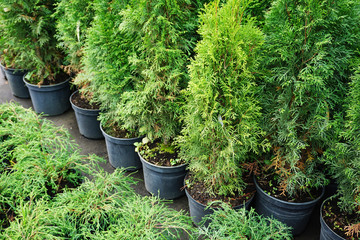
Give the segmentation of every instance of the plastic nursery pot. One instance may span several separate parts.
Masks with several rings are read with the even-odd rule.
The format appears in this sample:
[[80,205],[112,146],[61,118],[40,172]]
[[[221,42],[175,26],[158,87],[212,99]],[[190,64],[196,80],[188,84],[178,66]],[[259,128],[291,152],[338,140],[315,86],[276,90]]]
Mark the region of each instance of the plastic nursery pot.
[[272,216],[282,222],[291,227],[292,227],[292,234],[297,235],[301,234],[305,229],[312,213],[314,208],[324,194],[324,187],[320,196],[314,200],[308,202],[300,203],[294,203],[281,200],[274,197],[264,192],[258,184],[256,178],[254,177],[255,186],[257,191],[255,203],[255,208],[258,213],[267,216]]
[[169,167],[165,166],[158,166],[151,163],[143,159],[141,155],[139,154],[140,159],[142,163],[145,186],[147,191],[153,195],[158,196],[163,199],[173,199],[178,198],[186,194],[183,189],[184,183],[184,179],[187,172],[186,169],[186,163],[178,166],[173,166]]
[[35,112],[39,113],[43,113],[50,116],[60,115],[66,111],[70,108],[70,101],[69,103],[70,91],[69,78],[65,81],[57,84],[51,85],[35,85],[28,83],[24,78],[23,80],[26,84],[29,90],[31,98]]
[[320,240],[346,240],[340,236],[333,231],[326,223],[323,218],[322,211],[324,204],[331,198],[327,198],[322,204],[320,210],[320,221],[321,227],[320,236]]
[[[204,217],[213,213],[214,212],[214,208],[208,207],[192,198],[191,196],[185,188],[185,192],[188,199],[188,203],[189,207],[190,215],[195,225],[199,225],[203,218]],[[254,195],[243,204],[233,207],[233,209],[238,209],[242,208],[249,209],[250,205],[252,202],[255,195]],[[209,225],[210,221],[208,219],[204,224],[205,228]]]
[[29,90],[23,81],[23,78],[26,73],[26,70],[17,69],[9,68],[6,69],[5,67],[1,65],[1,68],[4,72],[5,76],[9,83],[12,94],[17,97],[22,98],[26,98],[26,99],[30,98]]
[[81,108],[77,106],[72,102],[72,97],[79,91],[76,91],[71,95],[69,100],[70,100],[71,105],[75,113],[75,115],[80,134],[87,138],[92,139],[100,139],[104,138],[104,136],[101,131],[100,128],[100,121],[97,119],[99,115],[100,111],[101,110],[95,109],[89,109]]
[[133,138],[118,138],[108,135],[103,129],[101,125],[100,126],[101,131],[105,139],[106,145],[110,164],[115,168],[125,168],[129,171],[134,171],[140,169],[142,165],[138,156],[135,151],[135,147],[134,142],[141,142],[143,137]]
[[1,73],[3,76],[6,81],[7,79],[7,78],[5,74],[4,67],[4,66],[0,64],[0,69]]

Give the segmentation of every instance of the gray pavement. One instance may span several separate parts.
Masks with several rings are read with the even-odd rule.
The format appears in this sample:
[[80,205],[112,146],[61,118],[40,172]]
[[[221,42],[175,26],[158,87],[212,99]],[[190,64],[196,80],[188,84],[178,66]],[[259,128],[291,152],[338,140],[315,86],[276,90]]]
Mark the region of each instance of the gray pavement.
[[[50,117],[46,117],[54,122],[58,126],[62,126],[68,129],[71,134],[74,138],[81,149],[81,154],[95,154],[106,159],[107,163],[101,163],[101,165],[106,171],[111,173],[115,170],[109,163],[106,149],[105,140],[90,140],[79,134],[74,112],[72,108],[62,115]],[[23,106],[27,108],[32,108],[32,104],[30,99],[24,99],[18,98],[12,95],[10,87],[8,83],[0,72],[0,104],[13,101],[20,103]],[[294,238],[296,240],[314,240],[319,239],[320,226],[319,219],[319,206],[317,206],[304,233]],[[140,170],[135,172],[131,173],[134,178],[138,180],[137,184],[133,186],[136,192],[144,196],[149,195],[145,188],[142,170]],[[189,210],[186,195],[180,198],[174,200],[168,205],[172,208],[179,210],[184,210],[187,214]]]

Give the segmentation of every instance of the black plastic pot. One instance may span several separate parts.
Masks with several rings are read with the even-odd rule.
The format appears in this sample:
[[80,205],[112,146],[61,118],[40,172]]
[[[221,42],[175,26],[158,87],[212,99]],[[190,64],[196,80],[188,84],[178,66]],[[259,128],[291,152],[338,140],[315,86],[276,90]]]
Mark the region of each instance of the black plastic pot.
[[320,240],[346,240],[340,236],[333,231],[325,222],[322,216],[322,210],[324,205],[329,199],[328,197],[322,204],[320,210],[320,221],[321,227],[320,236]]
[[254,178],[255,185],[257,191],[255,204],[255,208],[258,213],[267,216],[272,216],[282,222],[292,227],[292,235],[298,235],[304,231],[306,227],[314,208],[324,194],[324,187],[321,194],[317,199],[308,202],[300,203],[294,203],[281,200],[274,197],[264,192],[258,184],[255,177]]
[[0,64],[0,70],[5,80],[7,80],[7,78],[5,74],[4,67],[4,66]]
[[26,98],[26,99],[30,98],[29,90],[23,81],[23,78],[26,73],[26,70],[7,68],[7,69],[2,66],[1,67],[2,68],[5,74],[6,78],[8,81],[13,95],[20,98]]
[[100,139],[104,138],[104,137],[100,129],[100,121],[97,119],[99,115],[100,111],[101,110],[91,109],[87,109],[81,108],[72,103],[72,97],[79,91],[75,91],[70,97],[70,102],[75,113],[76,118],[80,134],[87,138],[92,139]]
[[[210,215],[214,212],[214,208],[208,207],[198,202],[194,199],[191,196],[185,188],[186,195],[188,199],[188,200],[190,215],[194,223],[194,224],[198,226],[199,224],[206,215]],[[252,197],[243,204],[234,207],[233,209],[239,209],[244,207],[247,209],[249,209],[251,203],[254,197],[253,195]],[[204,224],[204,226],[208,226],[210,222],[208,219]]]
[[184,179],[187,172],[186,169],[186,163],[178,166],[165,167],[167,166],[158,166],[148,162],[142,158],[140,154],[139,155],[140,159],[142,163],[145,186],[147,191],[154,195],[158,196],[163,199],[174,199],[183,196],[185,193],[183,189],[184,183]]
[[115,168],[126,168],[126,170],[133,171],[140,169],[142,165],[139,158],[137,153],[135,151],[135,147],[134,142],[141,142],[143,137],[135,138],[118,138],[108,135],[103,129],[101,125],[100,126],[101,131],[105,139],[106,145],[110,164]]
[[69,101],[70,93],[70,86],[69,84],[70,78],[65,81],[61,83],[52,85],[40,85],[42,86],[35,85],[28,83],[24,78],[24,81],[29,89],[30,94],[33,105],[35,112],[39,113],[43,113],[50,116],[60,115],[69,109],[71,105]]

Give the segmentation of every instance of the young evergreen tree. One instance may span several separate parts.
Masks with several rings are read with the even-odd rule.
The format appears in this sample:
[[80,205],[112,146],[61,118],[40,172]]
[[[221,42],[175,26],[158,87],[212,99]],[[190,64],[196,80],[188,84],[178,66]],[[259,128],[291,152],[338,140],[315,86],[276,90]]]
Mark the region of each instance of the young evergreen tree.
[[229,196],[237,193],[242,194],[245,184],[242,178],[244,171],[241,164],[249,161],[250,155],[265,146],[259,139],[263,134],[259,126],[260,112],[259,102],[256,96],[257,89],[254,74],[258,66],[259,47],[263,44],[263,34],[256,26],[254,19],[244,14],[251,0],[229,0],[223,4],[218,0],[206,5],[204,12],[200,16],[200,24],[199,33],[202,38],[195,48],[196,55],[189,66],[190,74],[190,80],[186,95],[186,102],[184,120],[185,125],[179,140],[182,158],[187,161],[191,175],[191,181],[201,181],[205,187],[204,191],[208,193]]
[[68,73],[77,73],[81,71],[81,58],[83,55],[83,49],[85,44],[87,29],[89,28],[94,17],[94,10],[92,4],[95,0],[62,0],[57,3],[55,12],[54,16],[56,20],[56,36],[59,41],[59,47],[61,47],[66,54],[66,69]]
[[133,85],[128,77],[131,73],[131,69],[128,58],[133,51],[133,43],[136,39],[136,34],[125,34],[119,29],[123,19],[119,12],[125,9],[129,1],[125,0],[106,1],[98,0],[93,1],[94,19],[86,34],[86,39],[82,61],[83,66],[82,71],[75,79],[76,85],[84,85],[88,86],[82,91],[88,95],[92,95],[91,100],[100,103],[102,111],[100,117],[101,123],[105,131],[112,135],[122,126],[122,122],[117,112],[118,106],[122,93],[133,89]]
[[195,44],[196,36],[194,32],[197,25],[197,5],[188,0],[176,0],[172,1],[160,0],[150,1],[142,0],[135,2],[133,6],[122,12],[123,18],[122,30],[128,34],[136,34],[135,50],[130,59],[131,66],[134,70],[129,79],[134,85],[134,91],[125,92],[122,97],[119,113],[126,129],[137,129],[141,135],[146,135],[151,142],[158,141],[171,152],[175,149],[172,144],[173,139],[179,134],[181,126],[179,118],[182,114],[181,107],[184,101],[181,92],[187,85],[188,77],[186,66]]
[[[360,131],[359,123],[360,119],[359,105],[360,97],[360,68],[357,66],[357,70],[352,79],[346,105],[347,110],[345,118],[339,117],[334,125],[335,133],[335,140],[332,146],[324,153],[324,163],[328,166],[329,172],[338,184],[336,197],[338,197],[338,206],[344,214],[353,218],[348,220],[347,225],[343,228],[343,232],[350,237],[360,237],[360,143],[359,139]],[[343,226],[339,226],[341,229]]]
[[264,32],[266,36],[264,51],[267,55],[264,59],[265,68],[269,69],[264,88],[264,128],[268,133],[268,138],[272,146],[272,156],[267,159],[265,169],[277,179],[280,189],[290,197],[295,197],[301,193],[308,192],[310,188],[316,188],[325,184],[324,172],[318,170],[319,158],[329,145],[331,138],[330,126],[334,119],[334,115],[343,111],[342,107],[346,92],[346,83],[351,73],[349,64],[356,53],[357,37],[354,33],[357,28],[357,18],[353,0],[332,1],[328,0],[321,1],[307,0],[294,1],[288,0],[277,0],[273,4],[265,20]]
[[2,28],[2,36],[5,40],[7,49],[2,56],[5,64],[9,67],[21,68],[29,70],[28,75],[29,82],[42,84],[46,78],[50,82],[55,80],[56,76],[60,71],[63,56],[61,52],[57,47],[57,41],[55,37],[55,24],[52,17],[57,0],[44,1],[46,0],[5,0],[0,2],[1,13],[0,15]]

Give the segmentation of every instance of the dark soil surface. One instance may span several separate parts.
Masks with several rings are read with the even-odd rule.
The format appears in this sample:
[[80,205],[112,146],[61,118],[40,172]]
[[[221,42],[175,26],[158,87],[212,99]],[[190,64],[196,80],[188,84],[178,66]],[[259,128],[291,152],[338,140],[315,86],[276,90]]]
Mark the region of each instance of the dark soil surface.
[[[205,192],[206,188],[202,182],[198,182],[192,181],[191,188],[186,187],[186,189],[192,198],[198,202],[199,202],[204,205],[206,205],[210,202],[216,201],[220,200],[227,203],[230,203],[232,207],[235,207],[243,204],[253,196],[255,195],[256,189],[251,176],[246,176],[245,175],[244,180],[247,185],[246,189],[244,191],[244,195],[240,195],[236,194],[233,196],[223,196],[217,195],[213,196],[208,193]],[[187,175],[185,180],[188,180],[192,176],[188,175]]]
[[116,138],[133,138],[138,137],[128,131],[124,129],[121,129],[116,123],[115,125],[109,126],[110,125],[104,126],[102,126],[104,131],[109,135]]
[[181,163],[174,165],[172,165],[170,161],[172,159],[177,159],[178,157],[178,153],[176,150],[174,153],[162,152],[155,150],[154,149],[161,143],[158,141],[154,141],[156,142],[149,143],[148,146],[150,150],[153,154],[153,156],[146,156],[146,161],[147,161],[155,165],[162,166],[167,166],[167,167],[180,165],[184,163],[182,161]]
[[71,99],[72,103],[78,107],[85,109],[93,110],[97,110],[99,109],[99,105],[97,104],[90,104],[89,100],[85,97],[83,96],[78,92],[76,92],[72,97]]
[[322,211],[322,215],[325,222],[334,232],[345,239],[351,240],[355,239],[359,239],[360,235],[358,236],[351,237],[346,235],[345,227],[353,224],[357,224],[359,222],[360,216],[357,214],[348,214],[341,211],[337,204],[337,199],[335,198],[326,202],[323,207]]
[[54,80],[46,79],[40,84],[42,85],[53,85],[61,83],[65,81],[69,78],[69,75],[63,72],[62,72],[58,74],[57,74],[55,79]]
[[311,201],[321,196],[322,190],[323,189],[315,189],[317,188],[310,189],[310,193],[306,192],[299,193],[295,198],[288,195],[286,192],[284,194],[277,182],[273,179],[273,175],[263,176],[265,175],[258,177],[257,175],[257,180],[259,185],[265,192],[278,199],[289,202],[296,203],[302,203]]

